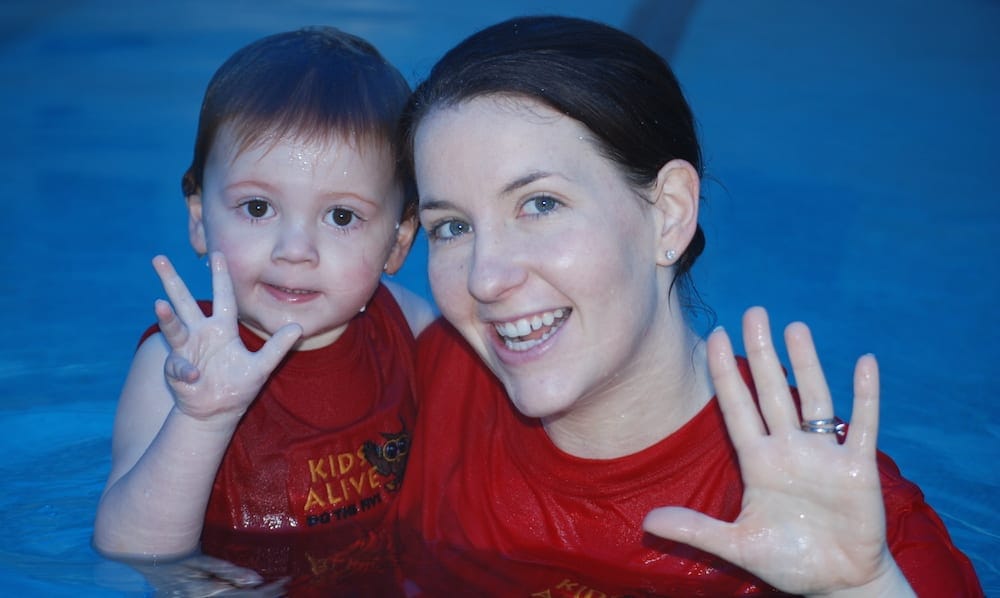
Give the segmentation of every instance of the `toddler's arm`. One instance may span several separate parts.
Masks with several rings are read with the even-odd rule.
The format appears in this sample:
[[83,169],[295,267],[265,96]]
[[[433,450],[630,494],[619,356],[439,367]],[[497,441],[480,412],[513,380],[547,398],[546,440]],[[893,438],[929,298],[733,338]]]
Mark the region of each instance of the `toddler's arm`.
[[232,288],[222,255],[212,255],[214,314],[206,318],[166,258],[158,257],[153,263],[174,306],[160,300],[155,308],[162,333],[148,338],[137,351],[121,395],[113,433],[111,472],[97,510],[94,533],[94,546],[106,555],[150,558],[177,556],[192,552],[197,546],[216,471],[239,420],[271,372],[302,332],[296,324],[281,328],[258,353],[248,352],[239,337]]

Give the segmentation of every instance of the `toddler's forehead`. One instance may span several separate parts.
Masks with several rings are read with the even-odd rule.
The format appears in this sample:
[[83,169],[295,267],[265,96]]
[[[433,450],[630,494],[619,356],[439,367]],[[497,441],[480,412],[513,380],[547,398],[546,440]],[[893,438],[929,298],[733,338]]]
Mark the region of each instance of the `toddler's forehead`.
[[391,141],[371,135],[357,135],[351,132],[335,131],[287,130],[267,129],[262,131],[250,129],[241,131],[232,125],[221,127],[214,145],[232,160],[247,152],[260,152],[265,153],[277,151],[288,154],[289,159],[305,166],[313,166],[335,159],[345,151],[353,152],[363,160],[372,160],[390,162],[394,160],[394,154],[391,150]]

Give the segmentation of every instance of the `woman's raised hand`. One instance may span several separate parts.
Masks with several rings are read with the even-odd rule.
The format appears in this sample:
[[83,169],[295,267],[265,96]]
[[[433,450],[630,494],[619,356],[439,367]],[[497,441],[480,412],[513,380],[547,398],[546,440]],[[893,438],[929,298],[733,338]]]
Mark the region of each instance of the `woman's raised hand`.
[[803,421],[833,419],[833,405],[808,327],[798,322],[787,327],[785,337],[801,402],[801,419],[773,345],[766,311],[754,307],[745,314],[743,324],[744,343],[759,401],[759,411],[738,369],[729,338],[722,329],[714,331],[708,340],[709,367],[728,431],[738,456],[744,489],[741,512],[734,522],[720,521],[686,508],[664,507],[649,512],[644,523],[645,531],[711,552],[747,570],[782,591],[798,594],[879,595],[883,592],[912,595],[887,547],[883,502],[876,460],[879,391],[877,363],[872,355],[858,360],[854,377],[854,404],[849,430],[841,443],[840,434],[803,431]]
[[157,300],[155,309],[160,329],[171,349],[164,366],[166,379],[173,393],[177,408],[189,416],[199,419],[208,419],[221,414],[241,416],[257,395],[270,374],[301,335],[301,328],[296,324],[285,325],[272,336],[258,352],[249,352],[239,337],[235,296],[225,260],[221,253],[213,253],[210,258],[213,292],[213,310],[211,316],[205,316],[166,256],[158,256],[152,261],[170,301]]

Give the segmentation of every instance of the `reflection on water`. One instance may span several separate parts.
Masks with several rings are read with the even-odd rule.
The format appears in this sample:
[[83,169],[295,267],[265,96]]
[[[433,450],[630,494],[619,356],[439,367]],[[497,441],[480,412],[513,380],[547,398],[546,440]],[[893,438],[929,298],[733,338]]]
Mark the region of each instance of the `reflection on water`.
[[[154,254],[168,253],[197,296],[208,296],[208,272],[189,248],[179,177],[189,161],[200,100],[210,75],[233,50],[259,36],[315,23],[328,23],[370,39],[408,75],[419,77],[442,52],[474,29],[511,15],[534,11],[568,12],[623,25],[633,2],[505,0],[454,8],[450,2],[402,0],[298,1],[291,3],[180,0],[176,2],[135,4],[81,0],[8,0],[0,10],[0,119],[4,124],[0,184],[5,210],[0,222],[0,461],[0,522],[5,540],[0,543],[0,594],[42,596],[147,595],[153,588],[133,567],[100,558],[90,547],[94,511],[110,465],[110,439],[115,403],[139,334],[152,322],[152,303],[162,292],[148,262]],[[397,281],[428,295],[421,241]]]
[[[144,595],[153,591],[142,575],[127,565],[99,558],[90,547],[92,518],[108,467],[114,404],[139,333],[152,322],[152,301],[161,294],[148,261],[158,252],[170,255],[197,295],[208,296],[208,273],[189,248],[178,178],[189,160],[200,96],[211,73],[235,48],[260,35],[311,23],[328,22],[369,38],[415,80],[464,33],[524,11],[569,13],[625,27],[636,14],[653,47],[677,48],[676,67],[702,126],[710,173],[722,183],[706,191],[708,248],[695,276],[706,299],[728,326],[751,301],[768,304],[776,320],[807,319],[814,329],[838,396],[849,396],[849,371],[855,355],[874,349],[886,371],[882,445],[924,490],[963,550],[974,560],[987,594],[1000,594],[1000,575],[993,557],[1000,533],[997,507],[1000,434],[993,419],[993,308],[1000,289],[996,269],[1000,220],[990,173],[999,150],[998,4],[956,0],[945,15],[927,1],[900,20],[892,3],[782,3],[780,18],[756,5],[699,0],[678,46],[655,37],[677,29],[651,12],[660,1],[505,0],[454,9],[451,2],[403,0],[298,1],[294,3],[182,1],[138,6],[83,0],[9,1],[0,10],[0,114],[3,124],[0,236],[0,509],[0,588],[6,596]],[[398,280],[426,295],[425,250],[420,241]]]

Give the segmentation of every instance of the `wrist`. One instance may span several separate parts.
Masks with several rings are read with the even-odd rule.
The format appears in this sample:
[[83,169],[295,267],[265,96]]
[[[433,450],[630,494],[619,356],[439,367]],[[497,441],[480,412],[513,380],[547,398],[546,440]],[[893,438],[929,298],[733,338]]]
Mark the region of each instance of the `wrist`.
[[231,434],[245,413],[245,409],[208,411],[204,409],[192,409],[176,403],[172,410],[177,418],[187,421],[189,425],[201,432],[212,433],[224,433]]
[[864,585],[818,595],[828,598],[915,598],[916,594],[892,557],[889,556],[889,565],[885,571]]

